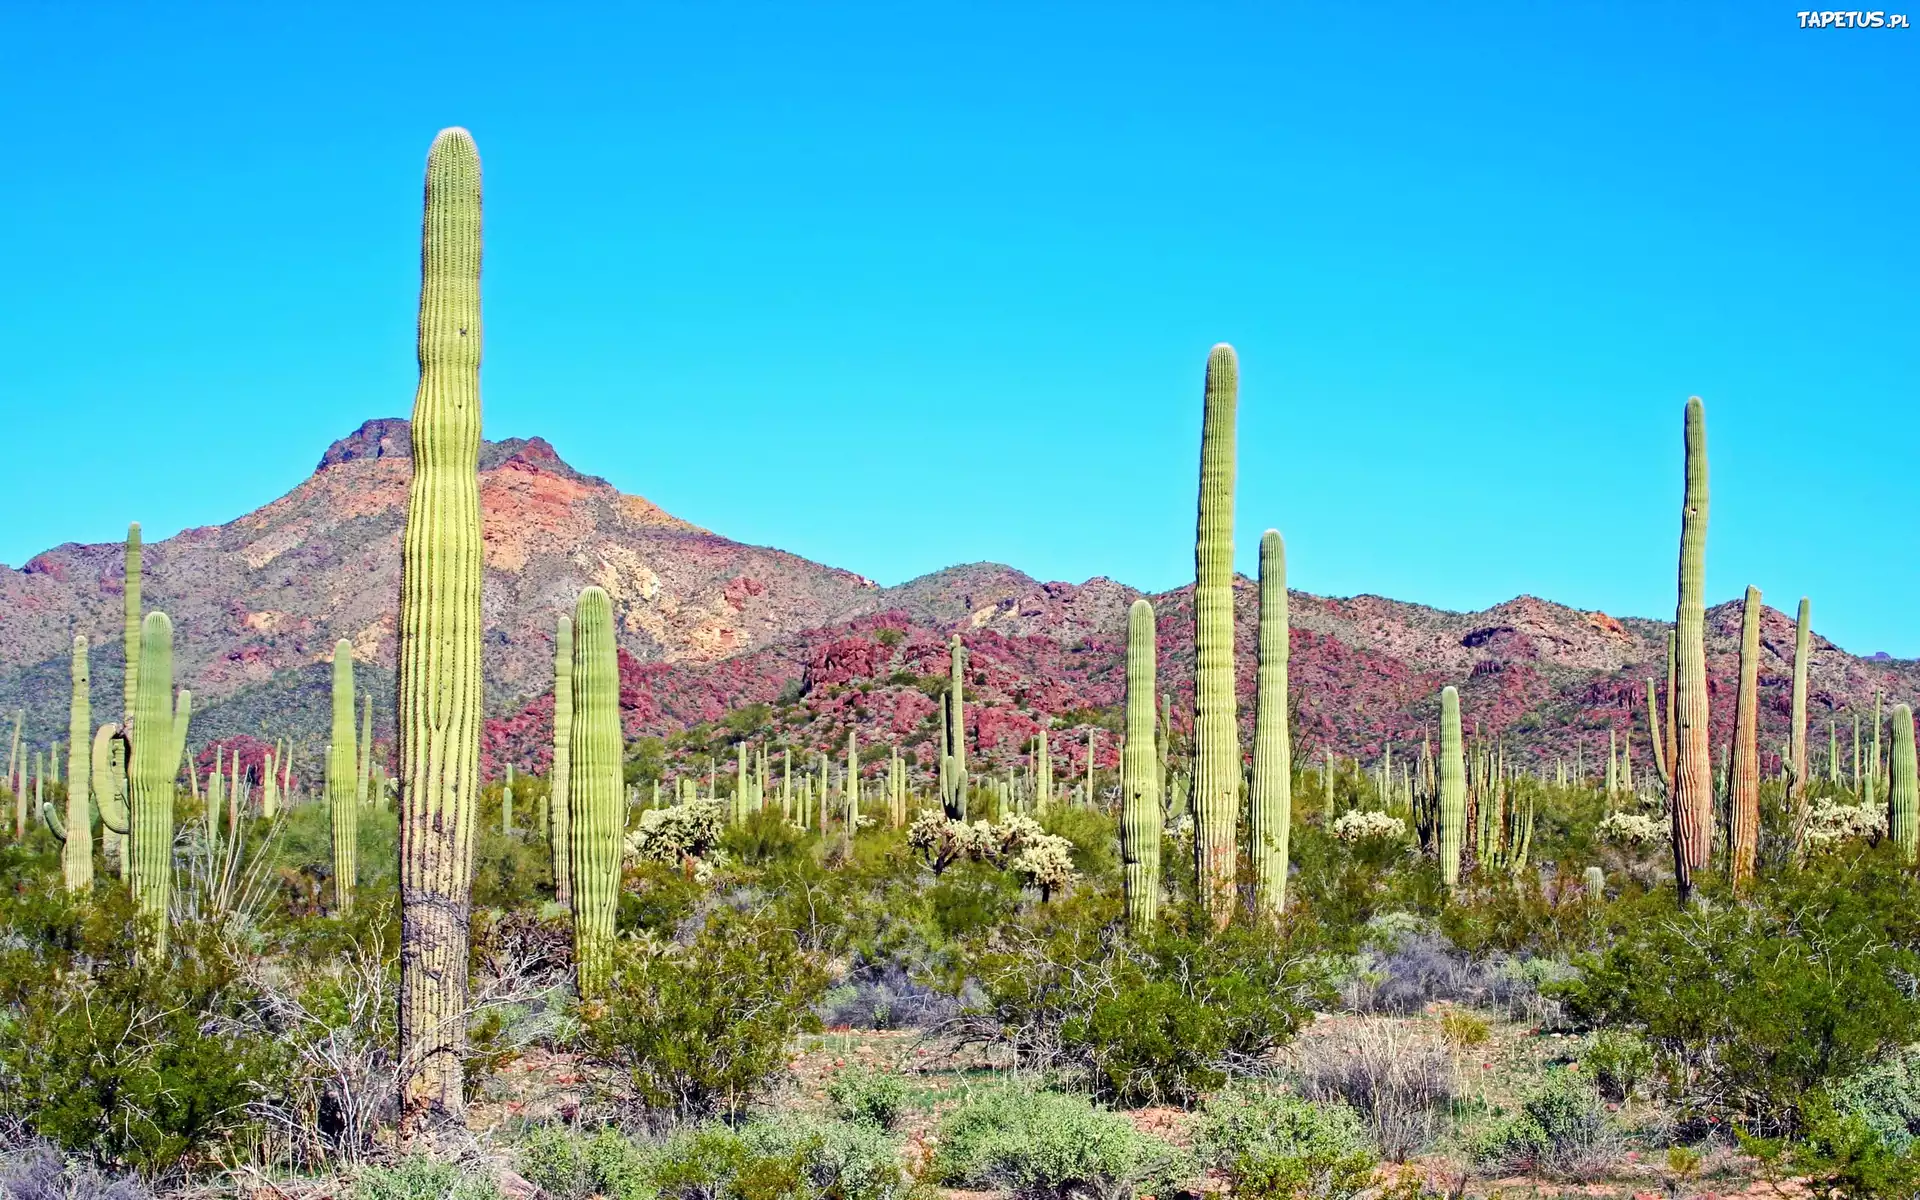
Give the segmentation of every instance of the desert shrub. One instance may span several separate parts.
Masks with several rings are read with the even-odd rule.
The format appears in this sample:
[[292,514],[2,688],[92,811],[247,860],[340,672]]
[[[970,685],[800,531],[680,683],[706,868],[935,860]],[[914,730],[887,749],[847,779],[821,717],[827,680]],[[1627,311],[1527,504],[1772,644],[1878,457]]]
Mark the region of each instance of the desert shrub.
[[541,1124],[530,1127],[518,1149],[518,1168],[524,1177],[560,1200],[583,1200],[596,1195],[618,1200],[654,1200],[658,1193],[653,1186],[649,1154],[612,1127],[603,1127],[587,1135],[560,1124]]
[[1370,1020],[1314,1030],[1291,1048],[1289,1066],[1301,1094],[1309,1100],[1346,1105],[1362,1117],[1376,1146],[1389,1158],[1399,1162],[1428,1148],[1436,1140],[1453,1093],[1453,1073],[1447,1050],[1436,1041],[1388,1021]]
[[1912,1145],[1893,1146],[1866,1116],[1837,1109],[1827,1096],[1814,1096],[1803,1106],[1804,1126],[1800,1139],[1790,1145],[1783,1139],[1759,1139],[1740,1135],[1742,1149],[1759,1161],[1762,1173],[1779,1192],[1789,1176],[1796,1187],[1833,1200],[1873,1200],[1920,1195],[1920,1156]]
[[152,1200],[153,1192],[134,1176],[104,1172],[82,1159],[73,1159],[49,1142],[35,1140],[21,1146],[0,1148],[0,1200]]
[[1089,1197],[1093,1200],[1130,1200],[1141,1193],[1164,1195],[1189,1169],[1176,1148],[1138,1131],[1126,1118],[1098,1108],[1082,1096],[1033,1090],[1016,1086],[974,1093],[950,1112],[942,1123],[932,1174],[952,1186],[1005,1189],[1022,1200],[1066,1200],[1070,1197]]
[[1051,808],[1040,817],[1040,823],[1047,833],[1064,838],[1070,843],[1073,870],[1090,880],[1116,885],[1120,875],[1117,821],[1099,810],[1085,807],[1061,805]]
[[1920,894],[1885,849],[1846,857],[1834,852],[1816,859],[1805,869],[1757,881],[1743,904],[1710,895],[1681,909],[1669,893],[1611,907],[1630,910],[1610,950],[1586,960],[1582,977],[1560,987],[1578,1020],[1635,1032],[1652,1048],[1682,1121],[1724,1120],[1766,1137],[1797,1132],[1805,1099],[1865,1067],[1888,1051],[1920,1037],[1920,994],[1911,984],[1920,974]]
[[692,917],[700,900],[706,893],[706,887],[693,880],[681,867],[643,861],[626,868],[616,911],[616,928],[622,934],[643,931],[659,938],[672,938],[685,920]]
[[474,844],[473,904],[477,908],[537,908],[542,897],[551,897],[553,884],[551,852],[544,837],[536,838],[525,833],[505,834],[500,831],[496,821],[478,826]]
[[828,1082],[827,1096],[842,1119],[884,1130],[893,1129],[907,1104],[908,1090],[905,1081],[896,1074],[865,1067],[851,1067],[839,1072]]
[[914,979],[902,963],[895,961],[868,962],[863,959],[852,966],[841,982],[825,995],[825,1021],[832,1027],[879,1029],[928,1028],[954,1016],[963,1008],[960,998],[944,988]]
[[821,1121],[791,1114],[757,1118],[739,1129],[740,1138],[752,1152],[781,1161],[797,1155],[803,1179],[811,1195],[836,1200],[898,1200],[909,1192],[912,1182],[898,1144],[881,1129],[863,1122]]
[[1559,1178],[1581,1178],[1603,1171],[1619,1149],[1619,1137],[1609,1126],[1593,1088],[1573,1072],[1559,1070],[1524,1099],[1519,1111],[1478,1133],[1471,1148],[1476,1161],[1503,1170],[1517,1170]]
[[1005,871],[986,863],[961,862],[945,871],[929,891],[933,919],[940,933],[949,939],[960,939],[985,933],[1009,923],[1018,910],[1021,898],[1020,882]]
[[1310,1198],[1317,1200],[1347,1200],[1369,1184],[1376,1159],[1357,1113],[1343,1104],[1321,1106],[1262,1087],[1236,1083],[1210,1097],[1193,1125],[1195,1153],[1203,1164],[1223,1173],[1235,1196],[1255,1200]]
[[458,1164],[440,1161],[423,1154],[413,1154],[390,1167],[370,1166],[362,1169],[352,1183],[352,1200],[498,1200],[499,1190],[491,1177],[478,1171],[464,1169]]
[[790,1042],[797,1033],[820,1027],[814,1008],[826,988],[827,975],[816,958],[800,949],[792,932],[759,915],[721,909],[688,946],[623,940],[619,945],[607,996],[582,1007],[582,1046],[590,1059],[613,1071],[617,1098],[686,1116],[737,1112],[785,1063]]
[[758,866],[791,859],[807,852],[815,835],[788,822],[780,813],[776,795],[769,799],[772,806],[750,814],[745,822],[728,826],[719,839],[719,848],[734,860],[749,866]]
[[1281,932],[1239,927],[1200,937],[1169,926],[1142,937],[1125,934],[1111,896],[1084,896],[1060,907],[1056,919],[1006,931],[1002,944],[976,957],[972,968],[986,999],[948,1026],[959,1041],[1010,1048],[1027,1065],[1074,1071],[1100,1096],[1122,1104],[1185,1103],[1221,1085],[1229,1075],[1257,1068],[1271,1050],[1290,1039],[1316,1002],[1330,999],[1323,962]]
[[254,1021],[255,996],[238,955],[215,927],[200,923],[175,923],[165,957],[145,951],[146,933],[125,890],[105,887],[88,904],[72,905],[62,896],[0,908],[8,950],[0,956],[0,992],[10,1001],[0,1013],[0,1116],[14,1119],[68,1150],[85,1154],[105,1166],[135,1170],[149,1179],[193,1167],[245,1146],[258,1129],[248,1105],[280,1089],[288,1064],[276,1039]]
[[1603,1096],[1612,1101],[1629,1101],[1645,1087],[1653,1073],[1654,1061],[1652,1051],[1634,1034],[1611,1030],[1601,1030],[1582,1054],[1581,1063]]

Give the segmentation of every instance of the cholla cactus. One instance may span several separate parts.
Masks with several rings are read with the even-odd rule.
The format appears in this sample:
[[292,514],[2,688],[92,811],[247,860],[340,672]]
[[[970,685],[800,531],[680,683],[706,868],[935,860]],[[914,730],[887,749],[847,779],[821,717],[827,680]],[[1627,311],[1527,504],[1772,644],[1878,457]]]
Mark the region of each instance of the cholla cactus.
[[1803,843],[1811,850],[1831,849],[1851,841],[1875,841],[1886,835],[1888,813],[1885,807],[1865,804],[1843,805],[1826,800],[1817,802],[1808,810]]
[[1600,822],[1597,832],[1603,840],[1623,845],[1642,846],[1665,840],[1669,835],[1669,825],[1667,821],[1657,817],[1633,813],[1617,812],[1609,815]]
[[728,823],[728,808],[718,800],[700,800],[663,809],[642,811],[637,827],[627,838],[627,854],[630,859],[684,866],[691,860],[705,859],[714,851]]
[[1044,834],[1027,843],[1007,866],[1039,892],[1042,903],[1048,903],[1054,891],[1066,886],[1075,876],[1071,858],[1072,844],[1067,838]]
[[1330,831],[1337,840],[1351,845],[1367,840],[1388,840],[1397,841],[1405,837],[1407,830],[1406,821],[1383,812],[1354,810],[1341,815],[1332,824]]

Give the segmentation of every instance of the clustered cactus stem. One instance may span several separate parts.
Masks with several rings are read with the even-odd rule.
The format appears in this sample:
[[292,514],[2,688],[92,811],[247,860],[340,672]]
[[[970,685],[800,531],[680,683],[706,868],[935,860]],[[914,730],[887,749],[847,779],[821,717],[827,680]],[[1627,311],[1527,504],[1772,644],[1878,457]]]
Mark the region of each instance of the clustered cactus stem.
[[1759,816],[1759,778],[1757,737],[1759,629],[1762,607],[1760,590],[1750,586],[1745,590],[1729,795],[1729,876],[1737,890],[1750,880],[1754,872],[1758,846]]
[[572,893],[578,991],[583,999],[601,995],[609,982],[618,892],[624,806],[618,670],[611,604],[606,591],[589,586],[579,596],[573,620],[574,658],[571,675],[572,704],[569,802],[574,810],[570,821]]
[[1126,669],[1126,732],[1123,747],[1121,845],[1124,866],[1123,889],[1126,913],[1131,929],[1146,932],[1156,924],[1160,886],[1160,856],[1162,835],[1161,774],[1155,743],[1156,637],[1154,609],[1146,599],[1134,600],[1129,612]]
[[[1250,832],[1256,910],[1266,917],[1277,918],[1284,908],[1287,879],[1291,808],[1291,759],[1288,693],[1289,622],[1284,542],[1276,530],[1267,530],[1261,538],[1255,724],[1251,794]],[[1383,780],[1390,768],[1383,768]]]
[[457,127],[438,134],[427,157],[418,338],[420,377],[411,423],[413,466],[402,546],[399,667],[401,945],[400,1060],[408,1066],[405,1090],[410,1113],[437,1109],[453,1118],[464,1114],[464,1057],[468,1003],[468,945],[482,709],[482,539],[477,467],[481,432],[480,367],[481,168],[471,135]]
[[1195,769],[1193,797],[1197,878],[1204,908],[1216,927],[1224,928],[1231,917],[1235,893],[1237,826],[1241,777],[1234,683],[1233,539],[1237,362],[1233,348],[1223,342],[1210,351],[1205,380],[1196,549],[1195,618]]
[[328,750],[326,782],[333,850],[333,881],[335,910],[343,915],[352,913],[357,869],[358,806],[357,795],[357,755],[355,746],[353,644],[344,637],[335,643],[332,665],[332,740]]
[[1679,563],[1674,655],[1676,680],[1669,737],[1676,754],[1669,763],[1673,778],[1671,812],[1676,880],[1683,898],[1691,895],[1693,873],[1706,867],[1712,842],[1713,807],[1711,758],[1708,743],[1708,692],[1705,645],[1705,551],[1709,503],[1707,454],[1703,404],[1697,396],[1688,400],[1685,411],[1685,483]]

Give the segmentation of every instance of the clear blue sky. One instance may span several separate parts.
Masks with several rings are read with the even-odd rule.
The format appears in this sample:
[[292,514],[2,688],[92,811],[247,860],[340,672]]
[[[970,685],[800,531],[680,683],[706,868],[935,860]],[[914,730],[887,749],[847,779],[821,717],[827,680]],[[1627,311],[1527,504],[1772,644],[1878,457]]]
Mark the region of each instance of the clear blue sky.
[[1238,559],[1251,572],[1262,527],[1287,533],[1294,587],[1473,608],[1529,593],[1624,615],[1672,616],[1683,400],[1706,398],[1713,466],[1709,598],[1757,584],[1777,608],[1812,595],[1817,629],[1853,651],[1920,655],[1920,30],[1801,31],[1790,4],[883,4],[417,5],[57,4],[20,0],[0,14],[0,425],[0,559],[16,565],[59,541],[115,539],[134,517],[155,537],[231,518],[293,487],[335,436],[411,405],[420,179],[431,136],[450,123],[473,130],[487,170],[486,433],[546,436],[574,464],[709,528],[896,582],[951,563],[990,559],[1070,582],[1102,574],[1153,589],[1190,580],[1202,363],[1212,342],[1231,340],[1243,356]]

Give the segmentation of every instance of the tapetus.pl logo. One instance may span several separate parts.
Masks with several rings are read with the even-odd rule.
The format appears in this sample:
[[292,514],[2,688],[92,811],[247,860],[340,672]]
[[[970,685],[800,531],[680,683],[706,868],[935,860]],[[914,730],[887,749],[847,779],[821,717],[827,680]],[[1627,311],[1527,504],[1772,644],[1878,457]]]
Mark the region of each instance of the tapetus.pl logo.
[[1801,28],[1823,29],[1844,28],[1893,29],[1907,29],[1911,27],[1908,14],[1879,11],[1801,11],[1797,13]]

